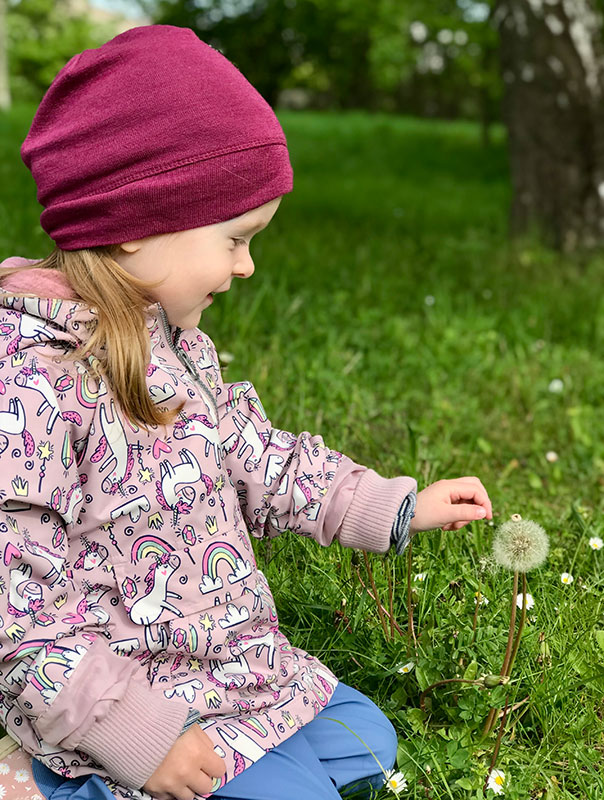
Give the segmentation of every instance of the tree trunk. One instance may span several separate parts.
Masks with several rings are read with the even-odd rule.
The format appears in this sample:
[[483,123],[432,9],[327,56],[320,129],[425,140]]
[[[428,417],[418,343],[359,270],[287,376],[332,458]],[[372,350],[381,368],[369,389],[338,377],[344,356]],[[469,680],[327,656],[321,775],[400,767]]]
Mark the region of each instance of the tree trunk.
[[11,107],[11,102],[9,82],[8,55],[7,48],[8,40],[6,26],[6,22],[7,0],[0,0],[0,110],[7,110]]
[[499,0],[492,20],[500,33],[500,55],[504,85],[503,116],[508,130],[509,152],[514,194],[510,215],[511,235],[536,232],[555,248],[566,251],[604,245],[604,58],[600,17],[595,10],[593,0]]

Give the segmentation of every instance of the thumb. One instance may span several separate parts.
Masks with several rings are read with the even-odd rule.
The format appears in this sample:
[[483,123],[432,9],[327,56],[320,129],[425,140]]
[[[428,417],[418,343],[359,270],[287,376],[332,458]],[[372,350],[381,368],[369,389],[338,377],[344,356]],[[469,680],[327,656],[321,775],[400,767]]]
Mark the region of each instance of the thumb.
[[453,504],[448,508],[450,522],[469,521],[483,519],[486,517],[486,510],[483,506],[474,504]]

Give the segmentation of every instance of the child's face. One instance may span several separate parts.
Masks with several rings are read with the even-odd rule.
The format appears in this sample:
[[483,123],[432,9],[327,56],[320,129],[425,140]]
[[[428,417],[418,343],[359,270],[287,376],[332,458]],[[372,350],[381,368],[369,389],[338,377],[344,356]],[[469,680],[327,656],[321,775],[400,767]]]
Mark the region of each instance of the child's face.
[[163,307],[171,324],[185,329],[196,327],[203,311],[212,303],[211,293],[229,291],[233,277],[247,278],[254,273],[254,265],[249,249],[249,243],[254,234],[266,227],[277,210],[281,196],[228,221],[177,232],[152,236],[121,244],[121,249],[116,259],[122,268],[134,276],[144,280],[163,280],[162,284],[149,291],[150,296]]

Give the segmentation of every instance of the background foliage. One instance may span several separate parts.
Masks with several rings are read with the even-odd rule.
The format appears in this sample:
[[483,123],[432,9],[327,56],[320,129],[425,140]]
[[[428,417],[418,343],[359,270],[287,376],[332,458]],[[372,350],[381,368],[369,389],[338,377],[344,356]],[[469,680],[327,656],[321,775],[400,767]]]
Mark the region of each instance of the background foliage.
[[[279,115],[290,144],[296,184],[267,230],[252,241],[257,270],[251,281],[238,282],[205,313],[201,324],[219,347],[235,356],[226,369],[227,380],[253,380],[273,424],[291,431],[321,433],[326,443],[387,476],[414,474],[422,486],[435,479],[477,473],[491,494],[498,522],[516,511],[541,523],[551,536],[551,555],[543,568],[529,575],[529,589],[536,601],[523,636],[508,699],[522,705],[513,712],[497,763],[508,776],[507,798],[593,798],[604,796],[602,775],[604,670],[602,554],[589,549],[588,537],[603,534],[604,414],[601,398],[604,375],[604,301],[601,295],[604,261],[600,255],[568,258],[527,241],[508,243],[504,215],[510,193],[503,130],[495,126],[491,148],[483,149],[477,123],[425,121],[383,114],[284,112]],[[405,798],[480,798],[495,738],[480,742],[480,730],[490,704],[503,706],[503,691],[436,689],[426,715],[419,710],[419,691],[437,679],[499,671],[505,646],[512,576],[488,569],[480,559],[489,552],[493,529],[482,523],[462,532],[417,534],[412,573],[425,572],[425,582],[413,581],[419,644],[417,658],[402,636],[386,642],[374,605],[358,581],[367,576],[353,553],[334,544],[329,550],[293,535],[255,543],[257,555],[274,591],[283,628],[295,644],[319,655],[342,679],[369,695],[389,714],[399,734],[399,762],[410,782]],[[33,180],[16,155],[35,108],[22,105],[0,118],[0,162],[2,166],[1,247],[5,255],[44,256],[53,245],[40,228]],[[386,569],[395,576],[395,616],[406,629],[406,559],[371,557],[382,598],[386,592]],[[475,592],[480,588],[490,602],[480,609],[475,643],[471,634]],[[560,584],[563,570],[574,574],[572,586]],[[408,675],[396,671],[411,659],[415,665]],[[563,381],[561,393],[548,389],[555,378]],[[556,451],[559,460],[547,462],[547,451]]]

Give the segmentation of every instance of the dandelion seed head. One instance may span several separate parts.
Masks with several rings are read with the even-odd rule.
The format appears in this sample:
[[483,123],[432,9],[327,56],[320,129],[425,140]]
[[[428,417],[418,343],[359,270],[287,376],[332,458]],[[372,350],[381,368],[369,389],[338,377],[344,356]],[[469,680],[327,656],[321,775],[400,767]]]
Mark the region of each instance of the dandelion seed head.
[[493,557],[498,564],[511,571],[525,573],[543,564],[549,551],[549,540],[543,528],[533,521],[523,519],[518,515],[513,515],[511,519],[501,524],[496,533],[493,543]]

